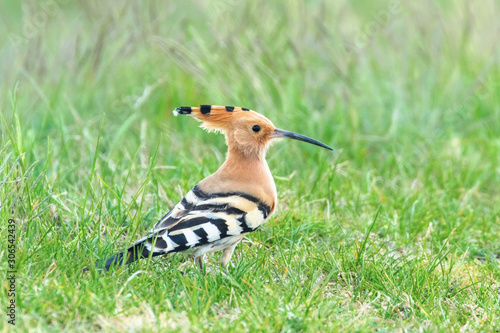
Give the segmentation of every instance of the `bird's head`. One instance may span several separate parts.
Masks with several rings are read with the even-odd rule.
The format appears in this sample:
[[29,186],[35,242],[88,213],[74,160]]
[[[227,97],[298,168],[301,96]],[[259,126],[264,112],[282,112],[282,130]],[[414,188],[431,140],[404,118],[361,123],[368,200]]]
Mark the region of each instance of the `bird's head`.
[[247,156],[258,156],[263,153],[273,140],[279,138],[289,138],[306,142],[331,150],[332,148],[318,141],[302,135],[276,128],[271,121],[262,115],[246,108],[227,106],[203,105],[199,107],[179,107],[174,110],[175,115],[180,114],[192,116],[203,122],[202,127],[209,130],[220,131],[226,135],[226,140],[230,149],[235,149]]

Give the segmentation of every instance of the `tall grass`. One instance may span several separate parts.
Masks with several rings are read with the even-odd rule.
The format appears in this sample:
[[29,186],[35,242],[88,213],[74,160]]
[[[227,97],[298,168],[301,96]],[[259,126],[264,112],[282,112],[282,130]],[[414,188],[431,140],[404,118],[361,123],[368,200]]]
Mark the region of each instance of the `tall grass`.
[[[386,2],[351,1],[323,2],[236,1],[134,2],[45,0],[0,3],[4,34],[0,34],[0,100],[1,116],[0,177],[1,231],[5,236],[9,217],[17,222],[17,329],[35,331],[158,330],[186,331],[364,331],[376,329],[422,331],[491,331],[499,328],[500,178],[500,89],[498,4],[494,1]],[[216,264],[221,255],[212,255],[205,275],[181,255],[141,262],[106,275],[82,274],[80,268],[123,248],[141,236],[198,181],[215,171],[225,158],[224,137],[203,132],[192,118],[174,118],[170,110],[178,106],[203,104],[246,106],[265,114],[279,127],[308,135],[335,147],[334,154],[297,142],[280,142],[267,155],[280,194],[276,215],[238,246],[230,274],[225,276]],[[7,251],[0,251],[1,271],[7,270]],[[8,303],[7,293],[0,293],[1,307]],[[4,330],[12,328],[2,319]]]

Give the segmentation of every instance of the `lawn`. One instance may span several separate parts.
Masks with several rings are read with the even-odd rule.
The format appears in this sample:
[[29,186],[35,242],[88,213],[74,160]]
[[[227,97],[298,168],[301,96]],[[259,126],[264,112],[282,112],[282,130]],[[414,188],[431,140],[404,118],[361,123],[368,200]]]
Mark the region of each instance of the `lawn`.
[[[0,3],[0,114],[0,214],[2,289],[2,331],[102,331],[333,332],[495,332],[500,330],[500,25],[500,5],[494,0],[421,1],[254,1],[246,0],[162,2],[38,0]],[[174,107],[199,104],[232,105],[250,108],[267,116],[277,127],[307,135],[334,147],[334,152],[296,141],[284,140],[270,148],[267,161],[275,178],[279,201],[275,213],[258,231],[248,235],[237,248],[227,276],[219,267],[220,253],[209,256],[204,273],[182,253],[143,261],[106,273],[82,272],[83,267],[121,250],[142,236],[199,181],[217,170],[225,158],[226,148],[223,135],[204,132],[193,118],[173,116]],[[14,243],[15,297],[9,297],[9,246]],[[9,325],[6,307],[15,300],[15,326]],[[16,240],[9,243],[9,219],[15,220]]]

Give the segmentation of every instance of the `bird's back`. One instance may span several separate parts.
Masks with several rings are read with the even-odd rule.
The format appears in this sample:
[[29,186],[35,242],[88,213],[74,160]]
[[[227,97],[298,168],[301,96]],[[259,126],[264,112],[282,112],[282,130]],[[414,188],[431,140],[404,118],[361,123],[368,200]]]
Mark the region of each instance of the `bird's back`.
[[228,236],[235,236],[253,231],[258,228],[271,212],[271,208],[256,197],[243,192],[230,192],[208,193],[201,190],[198,185],[191,189],[176,207],[155,225],[155,233],[166,231],[165,235],[178,246],[173,245],[173,251],[168,246],[169,252],[175,252],[183,249],[181,243],[188,247],[193,247],[206,244]]

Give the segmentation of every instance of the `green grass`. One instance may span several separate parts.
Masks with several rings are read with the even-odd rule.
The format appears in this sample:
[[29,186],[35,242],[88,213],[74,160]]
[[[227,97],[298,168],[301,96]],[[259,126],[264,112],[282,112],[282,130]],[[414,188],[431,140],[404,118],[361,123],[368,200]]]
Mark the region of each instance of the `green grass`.
[[[500,38],[500,9],[495,1],[385,2],[352,1],[322,2],[235,1],[170,3],[151,1],[140,4],[105,1],[54,1],[3,2],[0,6],[1,42],[0,84],[1,132],[0,161],[1,271],[7,271],[7,219],[14,217],[17,225],[17,329],[23,331],[281,331],[285,332],[376,331],[494,331],[500,329]],[[140,237],[196,183],[216,170],[225,158],[224,137],[202,131],[195,120],[170,113],[177,106],[203,104],[234,105],[252,108],[269,117],[278,127],[308,135],[335,147],[334,153],[295,141],[284,141],[272,147],[267,158],[277,184],[279,201],[275,214],[237,247],[229,276],[222,273],[218,265],[220,254],[211,255],[204,275],[183,254],[140,262],[108,274],[82,274],[81,267],[121,250]],[[0,293],[0,304],[3,310],[9,301],[6,292]],[[2,315],[0,326],[5,331],[13,329]],[[2,275],[4,292],[9,287]]]

